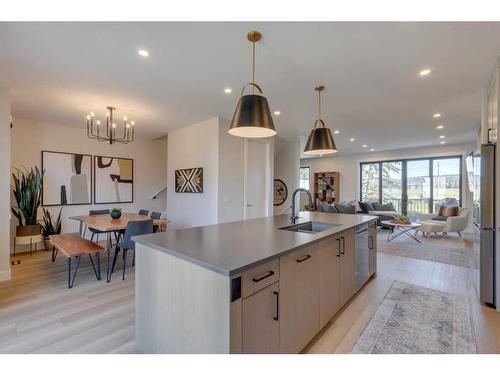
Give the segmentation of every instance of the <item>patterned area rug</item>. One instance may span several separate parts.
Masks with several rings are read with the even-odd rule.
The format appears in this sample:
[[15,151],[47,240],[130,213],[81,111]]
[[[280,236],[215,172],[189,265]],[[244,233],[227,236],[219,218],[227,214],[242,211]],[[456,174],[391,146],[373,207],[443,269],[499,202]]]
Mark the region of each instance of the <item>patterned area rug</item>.
[[433,244],[424,243],[420,244],[417,243],[413,244],[406,242],[398,243],[396,239],[394,242],[386,242],[384,238],[378,241],[378,251],[394,255],[427,260],[465,267],[471,267],[471,257],[466,249],[462,248],[442,246],[438,246]]
[[371,320],[351,349],[350,353],[365,354],[373,353],[386,354],[428,354],[477,353],[476,343],[472,323],[472,315],[470,301],[465,297],[450,294],[395,281]]

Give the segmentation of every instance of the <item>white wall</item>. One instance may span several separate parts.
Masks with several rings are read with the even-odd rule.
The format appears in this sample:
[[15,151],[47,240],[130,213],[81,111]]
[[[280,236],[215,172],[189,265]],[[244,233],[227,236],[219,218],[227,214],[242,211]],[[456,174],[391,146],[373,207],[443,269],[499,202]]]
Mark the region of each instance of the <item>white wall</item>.
[[290,213],[291,197],[293,191],[299,187],[300,148],[299,142],[286,142],[276,154],[274,160],[274,178],[282,180],[286,185],[288,190],[288,197],[282,205],[274,207],[274,214],[277,215],[284,213]]
[[[219,118],[215,117],[205,121],[169,132],[168,137],[168,172],[167,183],[170,189],[167,196],[168,216],[171,221],[170,228],[181,228],[215,224],[218,219],[218,177],[219,169],[218,165],[219,155]],[[202,166],[203,170],[203,193],[175,193],[175,170]]]
[[468,189],[465,170],[465,156],[476,146],[472,143],[465,145],[450,145],[435,147],[427,147],[380,152],[369,152],[361,154],[341,156],[342,155],[327,157],[304,159],[301,160],[301,166],[310,166],[310,182],[312,190],[314,173],[325,171],[340,171],[340,201],[346,201],[359,200],[360,196],[359,186],[360,182],[360,162],[427,157],[454,155],[463,155],[463,177],[462,181],[464,206],[467,207],[471,205],[472,197]]
[[243,199],[245,188],[245,169],[243,168],[245,161],[245,139],[231,135],[226,131],[229,127],[229,121],[224,119],[219,119],[219,150],[218,158],[219,162],[218,187],[218,223],[240,220],[243,220],[245,208]]
[[10,116],[10,107],[9,94],[8,89],[0,88],[0,198],[0,281],[5,280],[10,278],[10,223],[10,183],[11,157],[10,153],[11,145]]
[[[68,219],[69,216],[87,214],[90,209],[121,208],[125,212],[136,212],[140,209],[147,209],[153,211],[164,212],[166,205],[166,191],[162,192],[155,200],[150,199],[153,194],[165,185],[167,176],[166,162],[167,152],[167,145],[166,140],[153,140],[137,137],[134,142],[127,145],[103,143],[86,138],[86,129],[35,122],[22,119],[13,118],[14,127],[11,132],[12,138],[11,153],[12,167],[22,168],[37,165],[41,168],[41,151],[57,151],[132,158],[134,162],[134,202],[123,204],[85,205],[63,206],[63,232],[74,232],[78,230],[78,223]],[[17,221],[14,217],[11,221],[11,233],[14,233]],[[60,207],[47,207],[53,213],[57,213]],[[41,218],[41,211],[38,216]]]

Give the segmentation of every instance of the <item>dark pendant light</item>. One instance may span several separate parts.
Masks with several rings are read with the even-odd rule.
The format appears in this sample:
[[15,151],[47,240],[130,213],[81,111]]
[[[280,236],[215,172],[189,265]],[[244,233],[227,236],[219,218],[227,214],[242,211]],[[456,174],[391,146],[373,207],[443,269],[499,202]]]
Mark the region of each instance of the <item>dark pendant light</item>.
[[315,122],[310,134],[308,138],[305,146],[304,153],[310,155],[319,155],[336,153],[337,149],[333,138],[330,129],[326,127],[321,117],[321,92],[326,88],[320,85],[314,88],[318,93],[319,110],[318,114],[318,118]]
[[[272,117],[270,111],[267,99],[263,95],[263,91],[255,82],[255,43],[261,39],[262,35],[256,31],[252,31],[247,34],[247,39],[252,42],[253,54],[253,67],[252,82],[246,84],[242,89],[240,98],[237,105],[228,131],[231,135],[248,138],[264,138],[274,136],[276,132]],[[247,86],[252,86],[252,94],[243,95],[244,91]],[[259,95],[254,94],[257,88]]]

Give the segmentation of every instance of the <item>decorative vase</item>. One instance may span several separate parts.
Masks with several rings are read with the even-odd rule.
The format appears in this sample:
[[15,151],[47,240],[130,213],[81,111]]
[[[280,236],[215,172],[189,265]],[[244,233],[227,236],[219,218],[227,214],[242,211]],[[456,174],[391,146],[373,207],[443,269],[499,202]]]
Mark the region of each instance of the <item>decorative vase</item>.
[[110,215],[112,218],[113,219],[118,219],[120,218],[122,214],[121,211],[111,211]]

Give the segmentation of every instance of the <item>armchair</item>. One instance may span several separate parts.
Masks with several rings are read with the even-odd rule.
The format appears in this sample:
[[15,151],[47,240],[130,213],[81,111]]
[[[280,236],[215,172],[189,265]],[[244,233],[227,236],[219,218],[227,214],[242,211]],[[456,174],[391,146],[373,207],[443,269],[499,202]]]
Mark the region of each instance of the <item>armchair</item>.
[[437,215],[437,213],[431,214],[419,214],[419,222],[423,225],[417,229],[425,233],[438,232],[442,232],[445,238],[448,232],[457,232],[460,237],[462,237],[461,233],[465,230],[469,219],[470,211],[468,208],[461,208],[458,216],[453,216],[447,217],[446,221],[435,220],[431,219]]

